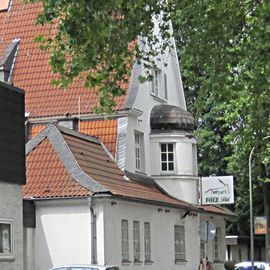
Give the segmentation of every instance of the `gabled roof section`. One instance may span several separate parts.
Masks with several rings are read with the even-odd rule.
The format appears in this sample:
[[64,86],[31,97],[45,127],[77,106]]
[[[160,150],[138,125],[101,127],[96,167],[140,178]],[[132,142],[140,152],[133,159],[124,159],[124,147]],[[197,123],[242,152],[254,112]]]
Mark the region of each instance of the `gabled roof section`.
[[132,200],[146,201],[161,204],[167,204],[177,207],[196,210],[196,206],[190,204],[170,197],[164,193],[152,182],[137,181],[136,177],[128,178],[125,175],[117,166],[106,150],[103,144],[95,138],[67,129],[51,124],[41,131],[42,132],[26,144],[26,153],[27,181],[24,190],[24,198],[52,198],[67,197],[90,196],[94,194],[101,194],[110,195]]
[[171,197],[162,191],[150,177],[141,177],[132,173],[126,172],[126,174],[118,168],[116,164],[108,153],[105,146],[97,139],[56,125],[50,124],[26,145],[26,154],[27,181],[24,190],[24,198],[48,198],[71,197],[91,196],[96,194],[108,196],[109,195],[126,200],[163,205],[185,209],[187,210],[209,212],[214,214],[229,215],[228,212],[220,210],[218,212],[213,209],[206,209]]
[[10,44],[9,44],[2,56],[0,56],[0,80],[4,82],[8,82],[10,79],[12,71],[13,65],[14,67],[15,59],[16,55],[20,39],[15,38]]
[[[79,124],[79,132],[90,136],[95,137],[102,141],[114,157],[116,150],[116,143],[118,124],[118,120],[116,119],[87,119],[89,120],[80,121]],[[31,125],[29,131],[29,138],[31,139],[35,137],[37,135],[46,127],[48,123],[47,124],[43,123],[39,123],[37,124]]]
[[[65,142],[65,141],[61,132],[59,131],[63,129],[52,124],[51,124],[32,140],[27,143],[26,148],[27,161],[26,163],[28,169],[28,156],[30,160],[32,155],[36,156],[35,155],[35,150],[39,151],[39,148],[45,139],[48,139],[55,153],[57,153],[58,159],[62,162],[58,164],[59,169],[64,170],[68,173],[68,175],[84,188],[94,193],[97,192],[107,192],[108,190],[98,183],[83,171],[76,160]],[[53,156],[51,151],[48,148],[39,157],[38,163],[40,164],[40,168],[41,172],[39,170],[36,166],[36,172],[32,169],[27,170],[27,173],[36,175],[42,172],[41,176],[47,173],[46,178],[50,183],[50,177],[54,178],[50,171],[50,166],[47,167],[49,171],[45,172],[43,171],[42,160],[46,159],[50,160],[51,156]],[[81,135],[81,137],[87,137],[87,139],[94,143],[98,143],[96,139],[86,136]],[[65,129],[66,131],[71,133],[71,130]],[[68,193],[64,196],[70,196]],[[52,169],[54,166],[52,163]],[[26,192],[27,190],[27,184],[26,186]]]
[[[20,39],[20,49],[16,57],[16,62],[10,81],[16,86],[25,90],[26,94],[26,107],[25,111],[29,113],[29,118],[60,116],[79,114],[86,114],[91,113],[98,104],[97,93],[97,89],[85,89],[83,80],[78,78],[74,82],[66,91],[59,89],[52,85],[51,80],[57,76],[53,74],[49,65],[50,55],[39,49],[40,44],[34,42],[34,38],[38,35],[48,36],[48,26],[35,25],[37,16],[42,10],[42,2],[28,3],[24,3],[20,0],[12,0],[12,7],[9,12],[0,12],[0,55],[3,55],[5,50],[13,39],[19,37]],[[116,99],[117,106],[114,109],[118,111],[123,109],[127,96],[125,95]],[[122,83],[121,86],[128,94],[129,83]],[[53,29],[52,33],[57,30]]]

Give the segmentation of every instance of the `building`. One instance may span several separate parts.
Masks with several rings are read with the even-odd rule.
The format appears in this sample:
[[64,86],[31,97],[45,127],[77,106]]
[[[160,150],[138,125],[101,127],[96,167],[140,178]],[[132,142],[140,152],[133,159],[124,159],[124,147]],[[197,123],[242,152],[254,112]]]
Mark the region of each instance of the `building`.
[[[144,72],[142,66],[134,64],[129,82],[122,85],[126,94],[118,99],[114,114],[104,116],[96,115],[93,110],[97,103],[96,91],[85,88],[78,78],[66,92],[52,86],[51,81],[53,75],[48,64],[49,55],[39,50],[39,45],[33,42],[34,36],[46,33],[46,26],[35,26],[35,19],[41,8],[41,3],[27,4],[14,0],[0,14],[2,42],[0,46],[0,53],[4,58],[5,72],[1,73],[4,79],[26,90],[26,106],[27,154],[26,158],[27,170],[27,182],[24,188],[24,218],[25,270],[44,270],[58,264],[69,263],[106,263],[120,265],[122,269],[196,269],[201,255],[207,254],[210,260],[214,261],[217,269],[222,269],[225,258],[225,218],[230,217],[232,213],[219,207],[198,205],[197,142],[193,134],[194,122],[191,114],[187,112],[176,50],[166,56],[168,66],[157,60],[157,67],[153,72],[155,78],[153,82],[139,83],[138,76]],[[206,244],[201,242],[197,232],[200,221],[209,220],[216,225],[217,231],[215,238]],[[91,153],[98,146],[98,153]]]
[[24,129],[24,92],[21,90],[5,83],[0,82],[0,117],[1,121],[0,128],[0,211],[0,270],[8,270],[12,269],[17,270],[22,270],[23,260],[23,232],[22,187],[25,183],[25,152]]

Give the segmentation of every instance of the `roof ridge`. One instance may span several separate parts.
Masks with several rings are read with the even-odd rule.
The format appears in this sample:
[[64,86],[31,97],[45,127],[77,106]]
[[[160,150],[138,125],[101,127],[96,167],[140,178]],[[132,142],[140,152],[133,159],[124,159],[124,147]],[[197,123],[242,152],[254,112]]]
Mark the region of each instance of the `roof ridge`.
[[68,135],[74,136],[81,139],[92,142],[93,143],[100,144],[101,146],[102,142],[102,141],[95,137],[94,136],[88,135],[81,133],[78,131],[73,130],[69,128],[66,128],[58,124],[54,123],[52,123],[58,130]]

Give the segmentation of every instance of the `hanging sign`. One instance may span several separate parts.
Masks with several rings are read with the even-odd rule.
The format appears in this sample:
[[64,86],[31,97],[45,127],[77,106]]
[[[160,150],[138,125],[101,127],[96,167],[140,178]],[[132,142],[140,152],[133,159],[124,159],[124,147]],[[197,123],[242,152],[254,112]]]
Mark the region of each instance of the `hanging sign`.
[[255,230],[255,234],[258,235],[267,234],[267,217],[265,216],[257,216],[256,218],[255,216],[254,226]]
[[205,205],[214,204],[230,204],[234,203],[234,193],[233,176],[213,176],[209,177],[202,177],[201,188],[201,203]]

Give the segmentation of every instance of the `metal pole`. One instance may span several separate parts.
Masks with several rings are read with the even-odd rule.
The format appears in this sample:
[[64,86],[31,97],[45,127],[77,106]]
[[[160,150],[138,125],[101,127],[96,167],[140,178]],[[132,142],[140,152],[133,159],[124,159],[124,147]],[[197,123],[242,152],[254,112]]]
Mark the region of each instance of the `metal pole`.
[[[254,270],[254,244],[253,219],[253,206],[252,189],[252,181],[251,166],[251,162],[252,156],[255,148],[254,146],[251,150],[249,157],[249,188],[250,206],[250,238],[251,256],[251,263],[252,265],[251,270]],[[264,136],[263,140],[270,138],[270,135],[265,137]]]
[[250,211],[250,237],[251,259],[251,270],[254,270],[254,245],[253,228],[253,205],[252,190],[252,186],[251,169],[251,161],[252,157],[255,147],[253,147],[250,153],[249,158],[249,187]]

